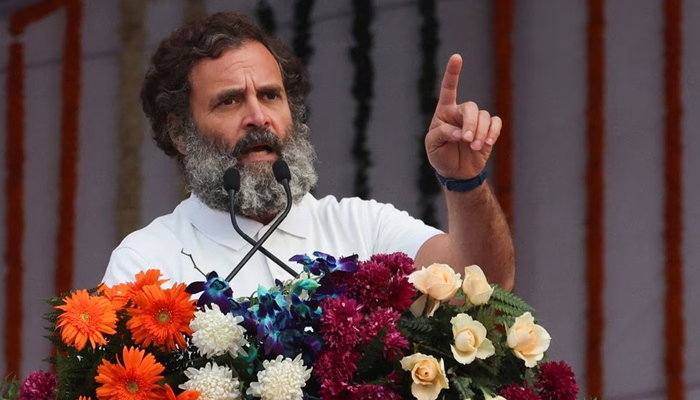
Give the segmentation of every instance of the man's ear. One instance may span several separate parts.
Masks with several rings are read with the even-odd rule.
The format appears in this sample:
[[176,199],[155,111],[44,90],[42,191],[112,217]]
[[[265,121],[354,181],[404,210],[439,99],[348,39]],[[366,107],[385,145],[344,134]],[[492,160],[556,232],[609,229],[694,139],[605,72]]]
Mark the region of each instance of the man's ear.
[[173,144],[179,153],[185,155],[186,151],[179,138],[183,130],[183,124],[180,118],[173,114],[168,114],[167,119],[168,134]]

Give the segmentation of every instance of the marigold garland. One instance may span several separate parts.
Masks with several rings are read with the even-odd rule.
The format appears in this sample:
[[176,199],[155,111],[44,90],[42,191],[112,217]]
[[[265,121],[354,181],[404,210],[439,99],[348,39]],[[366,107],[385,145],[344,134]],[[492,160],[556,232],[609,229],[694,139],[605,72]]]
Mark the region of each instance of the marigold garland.
[[139,100],[139,93],[143,76],[143,69],[146,37],[145,20],[147,2],[140,0],[121,0],[120,5],[120,14],[121,18],[120,33],[121,44],[119,55],[120,78],[119,99],[119,155],[117,201],[117,241],[121,240],[130,233],[140,227],[141,222],[142,174],[141,150],[143,143],[143,114]]
[[682,135],[682,84],[681,80],[682,68],[682,0],[664,0],[665,24],[664,30],[665,48],[665,134],[665,208],[664,223],[666,260],[665,271],[666,276],[665,325],[665,338],[667,399],[681,400],[685,398],[684,372],[685,336],[685,329],[683,317],[684,308],[683,265],[682,252],[683,238],[682,234],[683,230],[682,216],[683,212],[682,163],[683,158]]
[[24,83],[25,79],[24,56],[24,47],[22,43],[15,42],[10,45],[7,79],[7,95],[6,176],[5,186],[6,206],[6,233],[5,263],[7,270],[5,281],[5,328],[4,357],[6,364],[6,371],[19,371],[21,357],[22,339],[21,331],[23,316],[22,284],[23,278],[23,260],[22,253],[24,238],[24,158],[25,148],[24,125]]
[[76,212],[77,178],[77,170],[79,146],[79,128],[81,61],[82,46],[81,39],[82,11],[82,0],[65,0],[67,21],[64,43],[62,82],[61,154],[60,171],[59,219],[57,238],[57,265],[55,279],[55,293],[61,293],[69,291],[72,287],[74,267],[74,247]]
[[9,28],[11,34],[16,35],[22,34],[28,26],[43,19],[52,14],[72,0],[46,0],[18,10],[11,16]]
[[587,290],[586,367],[587,391],[589,397],[601,397],[603,393],[603,379],[604,367],[603,363],[604,317],[603,299],[604,283],[604,203],[605,185],[603,172],[605,127],[604,117],[605,47],[604,39],[605,27],[605,0],[588,0],[587,48],[588,57],[587,74],[588,87],[587,110],[587,147],[588,155],[586,179],[587,196],[586,213],[586,260]]
[[513,223],[512,168],[513,143],[511,127],[512,123],[512,76],[511,72],[512,62],[512,39],[514,12],[514,0],[497,0],[495,4],[495,29],[496,53],[496,110],[504,123],[498,142],[498,147],[495,153],[495,166],[497,173],[495,177],[495,186],[497,195],[507,221],[511,228]]
[[[14,36],[22,35],[27,27],[54,13],[62,7],[66,7],[67,17],[62,76],[61,165],[59,211],[59,228],[57,236],[57,263],[55,287],[58,291],[66,291],[71,287],[73,267],[73,247],[77,177],[78,121],[80,89],[80,55],[81,51],[80,28],[82,4],[79,0],[46,0],[16,11],[10,18],[9,31]],[[7,182],[8,209],[7,228],[14,235],[8,235],[6,260],[8,267],[7,289],[6,345],[5,353],[9,371],[18,371],[21,357],[22,295],[22,237],[24,230],[23,209],[24,117],[24,91],[25,69],[22,43],[14,42],[10,48],[10,60],[8,70],[8,133],[7,137],[8,151],[7,166],[9,172]]]

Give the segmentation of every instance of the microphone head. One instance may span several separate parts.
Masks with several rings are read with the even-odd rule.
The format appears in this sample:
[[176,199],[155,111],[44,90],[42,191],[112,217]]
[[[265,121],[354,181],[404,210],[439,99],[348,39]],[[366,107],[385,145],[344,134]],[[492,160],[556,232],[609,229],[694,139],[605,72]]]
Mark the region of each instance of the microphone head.
[[291,178],[291,173],[287,164],[284,160],[278,159],[272,164],[273,173],[277,181],[281,183],[285,179],[290,182]]
[[240,174],[238,170],[233,167],[226,169],[223,179],[223,183],[224,189],[228,192],[232,190],[237,192],[240,188]]

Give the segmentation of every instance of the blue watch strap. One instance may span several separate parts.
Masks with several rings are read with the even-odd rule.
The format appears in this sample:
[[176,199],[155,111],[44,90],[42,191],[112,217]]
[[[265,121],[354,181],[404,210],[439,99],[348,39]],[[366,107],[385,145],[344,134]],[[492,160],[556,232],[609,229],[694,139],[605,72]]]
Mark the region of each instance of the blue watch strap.
[[457,179],[446,178],[442,176],[436,172],[436,175],[440,184],[444,186],[447,190],[457,192],[468,192],[480,186],[485,180],[487,176],[487,171],[484,169],[483,171],[473,178],[461,180]]

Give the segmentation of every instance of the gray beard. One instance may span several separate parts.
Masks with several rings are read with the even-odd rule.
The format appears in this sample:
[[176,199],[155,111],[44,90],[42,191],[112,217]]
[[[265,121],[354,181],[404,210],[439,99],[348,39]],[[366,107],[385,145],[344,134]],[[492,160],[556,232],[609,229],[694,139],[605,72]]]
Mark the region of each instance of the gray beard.
[[[225,212],[229,211],[229,197],[223,187],[223,177],[226,170],[231,167],[238,169],[241,175],[240,188],[235,199],[235,213],[254,219],[267,219],[280,213],[286,207],[286,194],[282,185],[277,182],[272,171],[272,163],[264,161],[244,163],[240,162],[241,154],[254,145],[262,142],[269,143],[278,156],[288,164],[291,174],[290,186],[293,203],[298,204],[317,182],[317,175],[314,168],[315,154],[313,147],[309,140],[309,127],[305,124],[296,121],[289,128],[284,140],[280,141],[275,134],[268,130],[250,131],[238,142],[233,150],[227,150],[225,145],[219,140],[209,140],[201,135],[191,118],[184,126],[184,132],[181,136],[182,144],[186,152],[181,161],[184,177],[189,190],[210,208]],[[210,135],[205,132],[206,137],[223,137],[220,135]]]

